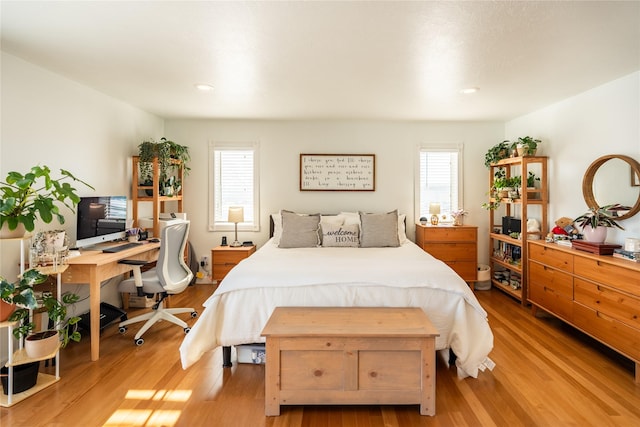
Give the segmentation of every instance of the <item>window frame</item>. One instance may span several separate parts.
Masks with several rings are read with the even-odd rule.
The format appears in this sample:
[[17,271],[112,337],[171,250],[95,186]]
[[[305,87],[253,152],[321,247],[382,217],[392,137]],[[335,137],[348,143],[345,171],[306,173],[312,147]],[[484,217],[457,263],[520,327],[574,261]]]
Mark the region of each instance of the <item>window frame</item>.
[[[417,145],[415,160],[414,187],[414,213],[417,223],[421,215],[420,209],[421,203],[421,192],[420,159],[422,152],[456,152],[458,156],[458,172],[457,176],[458,182],[458,195],[457,206],[453,209],[462,209],[464,198],[464,143],[425,143]],[[429,218],[430,214],[426,213],[421,216]],[[441,212],[444,214],[449,214],[449,212]]]
[[254,141],[246,142],[210,141],[208,149],[208,182],[209,186],[208,191],[208,227],[209,231],[235,231],[235,224],[225,221],[215,221],[215,179],[216,175],[215,164],[215,155],[216,151],[231,150],[244,150],[253,152],[253,222],[244,222],[238,224],[238,231],[260,231],[259,180],[259,141]]

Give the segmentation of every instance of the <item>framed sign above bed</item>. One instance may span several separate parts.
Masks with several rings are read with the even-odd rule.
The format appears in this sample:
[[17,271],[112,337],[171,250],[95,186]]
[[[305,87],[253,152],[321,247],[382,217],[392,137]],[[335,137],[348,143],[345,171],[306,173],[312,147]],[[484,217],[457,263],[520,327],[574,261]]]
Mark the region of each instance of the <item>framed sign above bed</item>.
[[300,191],[375,191],[375,154],[300,154]]

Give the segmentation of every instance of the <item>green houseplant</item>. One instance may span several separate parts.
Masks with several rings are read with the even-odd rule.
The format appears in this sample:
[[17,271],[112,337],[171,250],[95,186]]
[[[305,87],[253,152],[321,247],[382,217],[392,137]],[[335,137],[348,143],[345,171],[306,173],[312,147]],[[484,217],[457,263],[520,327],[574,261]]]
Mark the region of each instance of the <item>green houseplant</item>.
[[487,168],[489,168],[491,164],[494,164],[501,160],[509,157],[509,150],[511,145],[509,141],[505,140],[495,145],[488,150],[485,155],[485,161],[484,163]]
[[541,140],[533,138],[529,136],[524,136],[526,137],[521,137],[517,140],[516,144],[519,156],[532,156],[536,154],[537,149],[537,145],[541,143]]
[[618,208],[622,206],[618,204],[601,206],[600,208],[592,207],[588,209],[590,210],[578,217],[573,221],[582,227],[582,233],[585,239],[592,242],[600,243],[605,241],[608,228],[615,227],[619,229],[624,230],[607,211],[613,208]]
[[75,188],[68,182],[63,182],[68,180],[82,183],[93,190],[93,187],[64,169],[60,170],[61,177],[54,178],[49,167],[45,166],[34,166],[25,174],[13,171],[8,173],[4,181],[0,181],[0,229],[16,230],[21,223],[27,231],[33,231],[35,227],[35,222],[38,216],[44,223],[50,223],[55,216],[61,224],[64,224],[64,217],[60,212],[57,203],[61,203],[73,211],[80,199]]
[[190,169],[187,163],[191,160],[188,147],[176,143],[165,138],[161,138],[159,142],[152,140],[142,142],[138,147],[139,151],[140,171],[140,182],[150,185],[153,180],[153,159],[157,158],[160,171],[160,183],[166,183],[169,177],[172,168],[177,167],[173,160],[176,160],[182,164],[184,174],[188,174]]
[[[73,316],[67,318],[68,306],[77,302],[79,298],[75,293],[63,293],[60,301],[51,294],[44,292],[38,302],[33,286],[46,282],[48,276],[35,269],[30,269],[24,273],[16,283],[9,283],[3,278],[0,282],[0,296],[4,302],[18,306],[9,317],[9,321],[17,321],[22,323],[14,329],[13,334],[18,339],[24,338],[31,341],[52,338],[55,349],[59,340],[61,347],[65,347],[69,341],[80,341],[81,336],[76,326],[81,317]],[[53,323],[53,329],[32,333],[35,327],[34,323],[29,321],[30,311],[39,307],[44,308],[48,315],[49,321]],[[32,357],[39,357],[39,355],[29,355]],[[51,353],[45,351],[45,355]]]

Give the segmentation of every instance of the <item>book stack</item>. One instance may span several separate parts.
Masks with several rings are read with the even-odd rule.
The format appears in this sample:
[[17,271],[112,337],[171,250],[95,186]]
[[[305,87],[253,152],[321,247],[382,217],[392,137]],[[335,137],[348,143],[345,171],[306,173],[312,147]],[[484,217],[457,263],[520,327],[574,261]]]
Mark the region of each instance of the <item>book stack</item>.
[[629,251],[622,249],[615,249],[613,255],[615,257],[624,259],[629,260],[635,262],[640,262],[640,252],[638,251]]

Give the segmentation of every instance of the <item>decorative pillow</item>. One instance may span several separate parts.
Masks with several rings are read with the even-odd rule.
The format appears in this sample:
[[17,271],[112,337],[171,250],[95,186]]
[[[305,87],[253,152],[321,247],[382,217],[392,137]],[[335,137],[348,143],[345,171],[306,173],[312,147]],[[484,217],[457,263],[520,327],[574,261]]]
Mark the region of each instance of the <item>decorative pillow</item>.
[[321,222],[322,238],[322,247],[359,247],[359,226],[356,224],[345,225],[323,224]]
[[345,218],[338,215],[321,215],[320,220],[320,224],[322,225],[326,224],[337,225],[343,225],[345,220]]
[[337,216],[344,218],[344,223],[345,225],[354,224],[360,225],[360,214],[357,212],[339,212],[341,213]]
[[320,214],[308,215],[301,215],[293,212],[281,210],[282,224],[282,234],[278,246],[279,248],[287,248],[316,247],[320,244],[318,235],[320,218]]
[[274,224],[273,239],[273,244],[277,245],[278,247],[282,234],[282,220],[281,213],[279,212],[277,213],[271,214],[272,219]]
[[402,214],[398,215],[398,234],[399,244],[402,245],[407,241],[406,232],[406,214]]
[[374,214],[360,213],[361,231],[360,242],[360,246],[364,248],[369,247],[399,247],[398,228],[398,217],[397,210],[388,213]]

